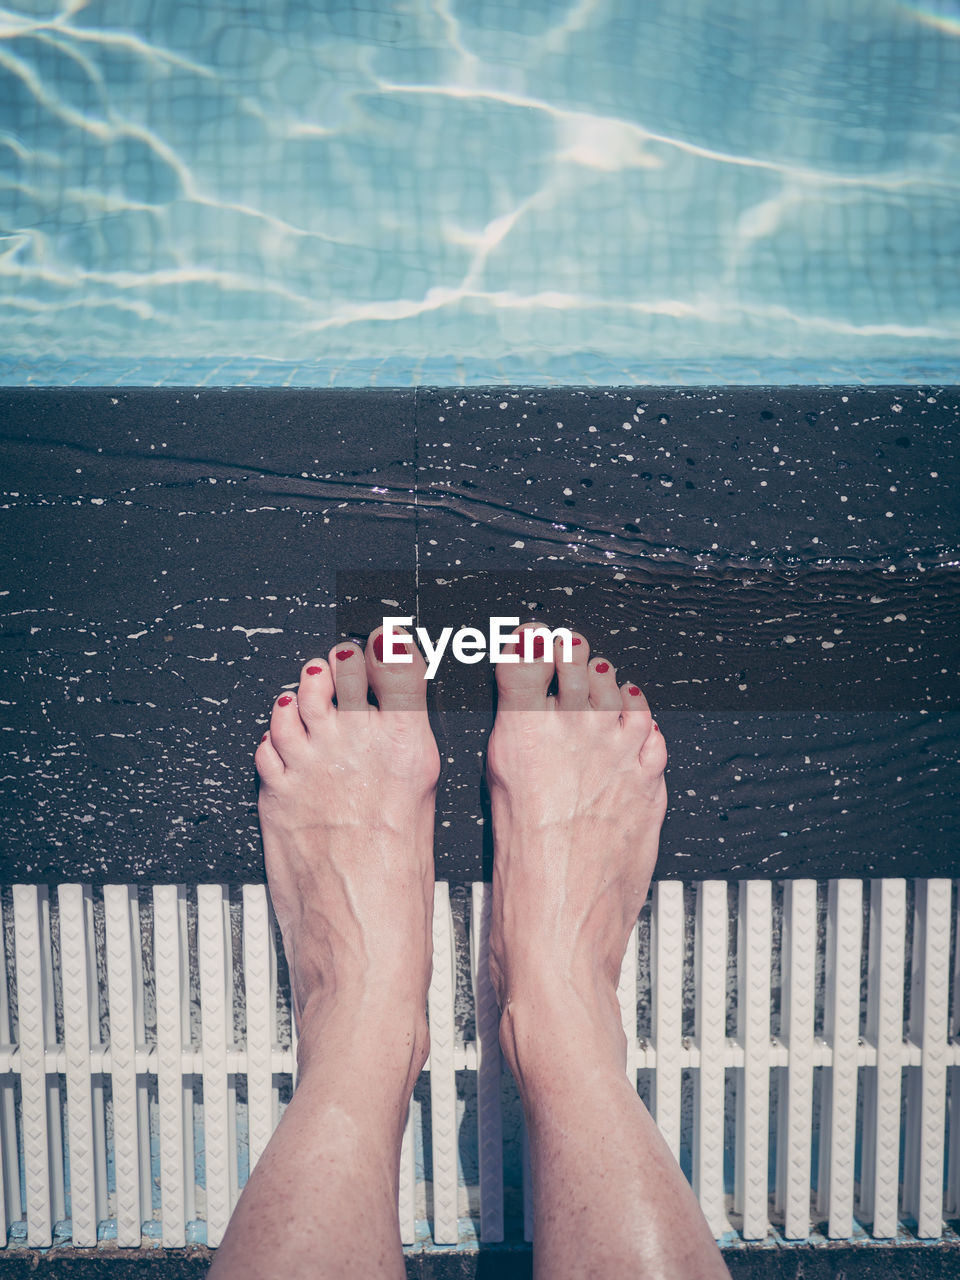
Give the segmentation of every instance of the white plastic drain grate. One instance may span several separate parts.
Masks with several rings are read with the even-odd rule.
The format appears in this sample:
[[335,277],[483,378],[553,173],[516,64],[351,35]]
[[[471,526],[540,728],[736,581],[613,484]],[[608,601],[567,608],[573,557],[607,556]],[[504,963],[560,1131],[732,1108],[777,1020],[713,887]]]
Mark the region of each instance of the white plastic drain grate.
[[[784,1239],[806,1239],[819,1221],[830,1238],[894,1236],[904,1221],[922,1238],[937,1237],[960,1206],[960,997],[953,884],[948,880],[742,881],[656,884],[633,935],[619,982],[629,1077],[644,1095],[670,1147],[686,1166],[714,1235],[763,1240],[773,1219]],[[109,1229],[121,1246],[139,1246],[145,1231],[172,1248],[197,1237],[198,1220],[210,1245],[220,1242],[242,1185],[269,1140],[292,1086],[296,1047],[282,977],[278,988],[278,937],[264,886],[108,886],[101,891],[67,883],[54,889],[19,884],[1,893],[6,978],[0,985],[0,1237],[47,1247],[55,1237],[90,1246]],[[470,1215],[482,1240],[502,1241],[514,1202],[528,1239],[532,1229],[525,1141],[517,1163],[523,1174],[511,1200],[497,1006],[487,974],[490,885],[458,890],[436,885],[433,978],[430,989],[429,1122],[422,1100],[412,1103],[401,1155],[400,1224],[405,1244],[424,1239],[424,1218],[436,1244],[461,1242]]]

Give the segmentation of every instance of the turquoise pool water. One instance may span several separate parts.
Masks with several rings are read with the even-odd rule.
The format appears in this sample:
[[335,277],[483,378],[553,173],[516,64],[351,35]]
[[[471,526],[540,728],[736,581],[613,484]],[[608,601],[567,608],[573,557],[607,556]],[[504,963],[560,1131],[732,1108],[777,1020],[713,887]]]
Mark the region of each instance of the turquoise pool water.
[[522,382],[960,382],[960,0],[919,5],[885,0],[411,0],[350,3],[303,0],[21,0],[0,10],[0,382],[13,383],[287,382],[326,385]]

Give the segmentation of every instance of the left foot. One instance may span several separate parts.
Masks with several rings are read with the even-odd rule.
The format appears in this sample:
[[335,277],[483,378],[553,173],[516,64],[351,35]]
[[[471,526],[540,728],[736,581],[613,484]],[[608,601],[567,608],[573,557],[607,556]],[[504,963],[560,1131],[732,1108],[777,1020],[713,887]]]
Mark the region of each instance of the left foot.
[[[426,711],[425,661],[410,637],[404,641],[414,660],[409,664],[383,664],[379,629],[363,650],[352,641],[338,643],[326,658],[305,663],[297,693],[283,693],[275,700],[269,729],[255,755],[260,781],[259,808],[268,883],[289,966],[295,1014],[302,1039],[305,1027],[339,1008],[357,1016],[368,1009],[374,1018],[395,1014],[414,1019],[416,1056],[426,1057],[425,1001],[432,967],[433,845],[435,793],[440,760]],[[368,704],[368,684],[377,698],[377,707]]]

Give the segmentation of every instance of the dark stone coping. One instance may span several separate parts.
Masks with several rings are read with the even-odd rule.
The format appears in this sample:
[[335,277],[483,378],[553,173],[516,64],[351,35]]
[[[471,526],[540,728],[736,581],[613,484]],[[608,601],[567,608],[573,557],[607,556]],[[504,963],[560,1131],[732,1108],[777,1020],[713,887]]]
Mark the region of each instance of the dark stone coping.
[[[854,1245],[844,1242],[828,1245],[746,1246],[723,1249],[723,1256],[734,1280],[953,1280],[960,1272],[960,1242],[953,1240],[943,1242]],[[130,1280],[156,1276],[189,1280],[205,1276],[215,1254],[210,1249],[196,1247],[183,1250],[58,1249],[44,1252],[22,1249],[0,1251],[0,1275],[6,1280],[37,1276],[68,1276]],[[407,1280],[531,1280],[533,1254],[528,1246],[496,1248],[470,1253],[458,1251],[412,1254],[406,1257]]]
[[[580,628],[626,677],[642,683],[668,741],[670,806],[657,874],[664,877],[948,875],[956,870],[960,664],[960,388],[935,387],[647,387],[330,390],[275,388],[0,388],[0,545],[3,549],[0,774],[5,820],[0,882],[238,882],[263,879],[252,755],[275,694],[344,634],[365,634],[385,613],[408,604],[430,629],[514,612]],[[458,882],[489,876],[491,853],[481,759],[492,716],[490,666],[458,667],[447,660],[429,694],[444,767],[438,804],[437,875]]]

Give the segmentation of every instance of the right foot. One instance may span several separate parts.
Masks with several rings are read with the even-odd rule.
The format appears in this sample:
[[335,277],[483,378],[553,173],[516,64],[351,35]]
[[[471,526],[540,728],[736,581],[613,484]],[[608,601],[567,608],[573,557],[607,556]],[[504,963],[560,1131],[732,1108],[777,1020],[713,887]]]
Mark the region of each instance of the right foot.
[[[502,1009],[501,1036],[509,1061],[513,1055],[511,1019],[517,1008],[552,1006],[570,996],[600,1019],[607,1034],[623,1052],[616,988],[629,937],[646,896],[656,860],[667,799],[665,781],[666,747],[643,693],[634,683],[618,687],[613,667],[605,658],[590,658],[586,639],[577,634],[571,662],[562,662],[559,642],[551,661],[535,660],[497,664],[498,709],[489,745],[487,767],[494,831],[493,911],[490,943],[491,977]],[[557,696],[546,696],[555,669],[558,682]]]

